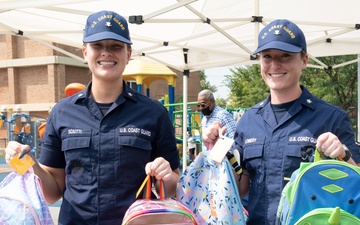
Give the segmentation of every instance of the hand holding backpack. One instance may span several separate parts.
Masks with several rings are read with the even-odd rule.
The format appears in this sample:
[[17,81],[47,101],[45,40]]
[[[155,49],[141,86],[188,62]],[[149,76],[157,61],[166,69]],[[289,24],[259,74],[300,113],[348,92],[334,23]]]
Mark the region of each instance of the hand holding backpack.
[[165,185],[162,180],[159,180],[160,192],[159,194],[160,198],[158,199],[151,199],[151,188],[152,188],[150,176],[148,174],[143,184],[138,191],[139,194],[145,185],[144,198],[136,200],[129,208],[126,213],[123,219],[122,225],[149,225],[154,224],[158,225],[163,224],[200,225],[192,212],[182,204],[178,201],[166,197]]
[[193,212],[200,223],[201,224],[224,225],[222,224],[241,225],[245,225],[247,217],[241,202],[240,197],[230,162],[226,157],[219,163],[215,162],[210,156],[210,151],[205,151],[197,155],[195,159],[184,172],[178,181],[176,198]]
[[277,225],[294,225],[319,224],[324,225],[328,224],[335,225],[346,224],[350,225],[355,224],[360,224],[360,209],[359,205],[360,199],[360,168],[338,160],[328,160],[321,156],[318,150],[315,150],[314,162],[306,163],[301,163],[300,168],[293,172],[290,180],[283,189],[282,194],[277,213]]

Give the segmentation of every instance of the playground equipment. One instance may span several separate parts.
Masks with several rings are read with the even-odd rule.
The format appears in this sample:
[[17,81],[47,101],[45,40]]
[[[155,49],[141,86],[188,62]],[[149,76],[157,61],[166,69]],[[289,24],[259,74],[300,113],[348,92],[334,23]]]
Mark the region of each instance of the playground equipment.
[[[188,106],[187,113],[187,131],[193,135],[196,139],[197,142],[201,143],[200,132],[201,134],[201,113],[196,111],[192,111],[190,106],[189,108]],[[182,141],[183,137],[182,126],[183,128],[183,107],[182,103],[175,103],[173,104],[166,104],[163,106],[168,107],[174,107],[171,118],[172,118],[174,129],[175,127],[175,132],[177,140]],[[189,102],[188,105],[193,105],[197,104],[197,102]]]
[[86,86],[80,83],[71,83],[66,86],[64,92],[65,90],[65,94],[68,98],[68,96],[71,96],[76,93],[86,88]]
[[[8,139],[10,141],[16,141],[22,144],[26,144],[30,146],[30,148],[35,148],[35,157],[38,158],[40,152],[41,146],[41,140],[43,136],[45,131],[47,118],[37,115],[29,114],[18,112],[14,113],[13,114],[13,110],[9,111],[11,117],[8,121],[5,114],[0,113],[0,126],[7,127]],[[65,93],[67,97],[72,95],[86,88],[86,86],[80,83],[71,83],[65,87]]]
[[172,120],[175,131],[176,138],[179,151],[179,155],[181,160],[182,165],[182,169],[184,169],[188,163],[187,150],[187,137],[183,134],[187,131],[192,134],[195,139],[196,149],[197,153],[201,151],[201,113],[196,111],[191,110],[191,106],[197,104],[197,102],[189,102],[186,104],[190,107],[187,107],[187,111],[185,120],[187,120],[186,125],[186,131],[184,132],[183,124],[185,124],[184,117],[184,109],[182,103],[164,104],[164,106],[168,108],[170,116]]
[[7,121],[5,114],[0,114],[0,123],[2,126],[7,128],[8,138],[9,141],[16,141],[22,144],[26,144],[30,146],[30,148],[35,148],[35,157],[37,158],[40,151],[41,143],[41,138],[39,133],[38,128],[41,127],[44,122],[46,122],[46,118],[38,115],[29,114],[16,112],[17,113],[11,114],[11,119]]

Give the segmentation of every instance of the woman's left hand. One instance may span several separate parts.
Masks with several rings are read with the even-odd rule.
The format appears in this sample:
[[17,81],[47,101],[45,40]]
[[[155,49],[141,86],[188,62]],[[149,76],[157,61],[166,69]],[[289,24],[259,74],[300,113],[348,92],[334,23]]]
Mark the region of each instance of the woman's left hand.
[[146,174],[148,174],[155,177],[157,180],[161,179],[165,181],[170,180],[173,172],[170,166],[170,163],[163,158],[162,157],[158,157],[153,161],[146,164],[145,168]]

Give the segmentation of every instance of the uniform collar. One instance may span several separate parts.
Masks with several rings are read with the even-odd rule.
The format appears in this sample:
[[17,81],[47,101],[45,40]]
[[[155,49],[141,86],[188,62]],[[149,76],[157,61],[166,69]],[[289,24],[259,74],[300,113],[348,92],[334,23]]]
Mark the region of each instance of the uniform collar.
[[123,82],[123,91],[122,96],[123,96],[128,99],[135,101],[136,101],[136,95],[139,94],[139,93],[128,86],[124,80]]
[[315,100],[316,100],[314,96],[303,86],[301,86],[302,92],[302,93],[299,99],[300,104],[313,110],[315,109]]
[[[120,100],[124,97],[131,100],[136,101],[136,96],[138,93],[127,85],[125,81],[123,81],[123,91],[116,101],[117,102],[122,101]],[[82,101],[83,101],[86,99],[91,98],[90,91],[92,86],[92,82],[90,82],[85,89],[76,94],[76,97],[75,102]]]
[[[294,104],[294,105],[300,103],[300,104],[313,110],[315,109],[315,98],[305,87],[301,85],[302,93],[299,98],[298,98]],[[264,101],[260,102],[253,107],[256,108],[259,110],[260,110],[266,106],[267,104],[271,104],[270,103],[271,96],[269,94],[268,96]]]

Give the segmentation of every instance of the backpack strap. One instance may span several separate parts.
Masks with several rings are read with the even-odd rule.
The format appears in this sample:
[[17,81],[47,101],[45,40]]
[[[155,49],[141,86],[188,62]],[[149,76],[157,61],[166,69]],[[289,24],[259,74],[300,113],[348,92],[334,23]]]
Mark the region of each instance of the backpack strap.
[[[136,194],[136,199],[138,196],[144,188],[145,187],[144,193],[143,196],[144,199],[151,199],[151,195],[152,189],[151,191],[152,186],[151,177],[150,175],[147,175],[144,180],[142,184]],[[159,193],[160,199],[164,199],[167,198],[166,192],[165,185],[162,179],[160,179],[159,182]]]
[[228,151],[226,155],[230,163],[237,174],[240,175],[242,174],[242,168],[240,164],[240,162],[238,162],[234,154],[233,154],[229,152]]
[[[147,175],[144,180],[142,184],[138,190],[136,194],[136,198],[138,198],[139,195],[145,186],[146,184],[146,187],[144,193],[144,198],[149,199],[150,199],[151,193],[151,182],[150,175]],[[150,185],[147,184],[150,183]]]

